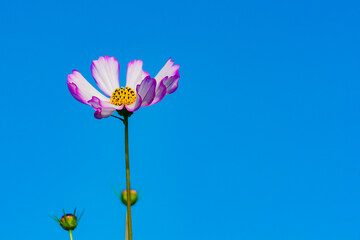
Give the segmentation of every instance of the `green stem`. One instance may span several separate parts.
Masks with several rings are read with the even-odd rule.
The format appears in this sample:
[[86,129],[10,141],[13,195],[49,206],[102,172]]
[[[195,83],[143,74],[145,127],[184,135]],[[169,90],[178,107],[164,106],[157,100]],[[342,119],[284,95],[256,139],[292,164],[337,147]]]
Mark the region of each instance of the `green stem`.
[[128,240],[128,221],[127,214],[126,212],[126,217],[125,232],[125,240]]
[[70,231],[69,229],[70,239],[71,240],[73,240],[72,233],[71,229]]
[[127,195],[127,214],[128,228],[128,232],[129,240],[132,240],[132,232],[131,213],[131,206],[130,187],[130,178],[129,159],[129,152],[128,133],[128,116],[125,115],[124,117],[125,131],[125,149],[126,169],[126,175]]

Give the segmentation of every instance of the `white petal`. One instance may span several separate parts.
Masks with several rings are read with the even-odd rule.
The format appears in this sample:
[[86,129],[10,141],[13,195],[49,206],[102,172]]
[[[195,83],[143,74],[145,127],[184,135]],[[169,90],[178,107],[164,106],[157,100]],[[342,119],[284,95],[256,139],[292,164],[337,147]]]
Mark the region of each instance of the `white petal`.
[[112,104],[108,102],[102,101],[96,97],[93,97],[92,99],[88,101],[88,104],[92,106],[96,111],[94,115],[96,119],[106,118],[112,115],[112,113],[116,110],[120,110],[124,107],[122,106],[117,106]]
[[117,60],[113,57],[105,56],[106,57],[101,57],[97,60],[92,61],[91,70],[92,74],[97,84],[102,91],[109,96],[111,96],[113,92],[116,88],[119,88],[119,64]]
[[170,77],[175,75],[177,73],[180,66],[178,65],[174,65],[174,63],[175,62],[171,61],[171,57],[166,63],[164,66],[155,77],[155,78],[157,82],[158,83],[166,77]]
[[129,105],[125,105],[126,109],[129,111],[133,112],[138,110],[141,106],[142,100],[140,95],[137,95],[137,97],[134,103]]
[[153,100],[150,105],[156,104],[157,103],[163,99],[166,94],[166,87],[161,81],[156,88],[155,92],[155,96]]
[[69,89],[71,93],[77,100],[86,104],[88,104],[87,102],[94,96],[100,99],[100,100],[110,102],[110,99],[106,97],[97,90],[76,70],[74,70],[73,73],[68,75],[68,78],[67,82]]
[[142,101],[141,106],[141,107],[148,106],[153,102],[155,96],[156,80],[151,78],[152,77],[148,76],[140,83],[142,84],[137,85],[136,91],[138,96],[140,96]]
[[112,115],[115,110],[116,109],[112,109],[100,108],[99,110],[98,108],[94,114],[94,117],[98,119],[106,118]]
[[126,86],[131,88],[135,91],[136,90],[136,86],[141,83],[144,78],[149,75],[148,73],[142,70],[143,63],[142,60],[135,60],[131,62],[129,62],[127,69]]

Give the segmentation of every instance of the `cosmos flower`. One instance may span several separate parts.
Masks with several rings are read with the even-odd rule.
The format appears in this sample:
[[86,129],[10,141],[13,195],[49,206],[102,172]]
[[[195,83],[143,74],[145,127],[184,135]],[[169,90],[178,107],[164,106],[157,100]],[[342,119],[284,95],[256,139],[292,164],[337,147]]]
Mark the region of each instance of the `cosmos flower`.
[[76,70],[69,74],[67,82],[70,92],[75,99],[85,104],[90,105],[95,109],[94,117],[98,119],[110,117],[115,110],[121,110],[125,107],[127,111],[133,112],[138,110],[141,107],[149,106],[159,102],[167,95],[175,92],[178,86],[179,77],[179,65],[174,65],[174,62],[169,59],[164,66],[154,78],[151,78],[147,72],[142,69],[143,64],[142,60],[135,60],[129,63],[127,68],[126,85],[120,88],[119,79],[119,62],[113,57],[105,56],[93,61],[91,67],[92,74],[98,86],[105,94],[105,96],[97,90]]

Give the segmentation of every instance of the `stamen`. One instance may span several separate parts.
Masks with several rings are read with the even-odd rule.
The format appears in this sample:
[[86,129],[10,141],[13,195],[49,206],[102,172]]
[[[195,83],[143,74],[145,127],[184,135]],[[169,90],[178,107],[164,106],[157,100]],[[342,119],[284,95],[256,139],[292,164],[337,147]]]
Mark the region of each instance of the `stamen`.
[[112,94],[110,103],[111,103],[118,106],[125,105],[129,105],[135,102],[137,96],[136,95],[135,91],[133,90],[129,87],[123,88],[125,87],[121,87],[121,89],[117,88]]

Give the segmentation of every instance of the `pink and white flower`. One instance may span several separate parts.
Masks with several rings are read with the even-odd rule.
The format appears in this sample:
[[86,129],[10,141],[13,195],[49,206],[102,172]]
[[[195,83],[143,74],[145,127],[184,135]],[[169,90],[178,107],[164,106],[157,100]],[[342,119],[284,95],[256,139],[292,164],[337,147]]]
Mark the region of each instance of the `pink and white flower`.
[[115,110],[121,110],[125,107],[128,111],[133,112],[137,110],[141,107],[150,106],[162,100],[164,96],[175,92],[178,86],[179,76],[179,65],[174,65],[174,62],[169,59],[164,66],[154,78],[151,78],[147,72],[142,69],[143,64],[142,60],[135,60],[129,63],[127,69],[126,83],[125,87],[120,88],[119,79],[119,62],[113,57],[105,56],[93,61],[91,67],[92,74],[98,86],[105,94],[105,96],[97,90],[76,70],[69,74],[67,82],[70,92],[75,99],[85,104],[90,105],[95,109],[94,117],[98,119],[110,117]]

